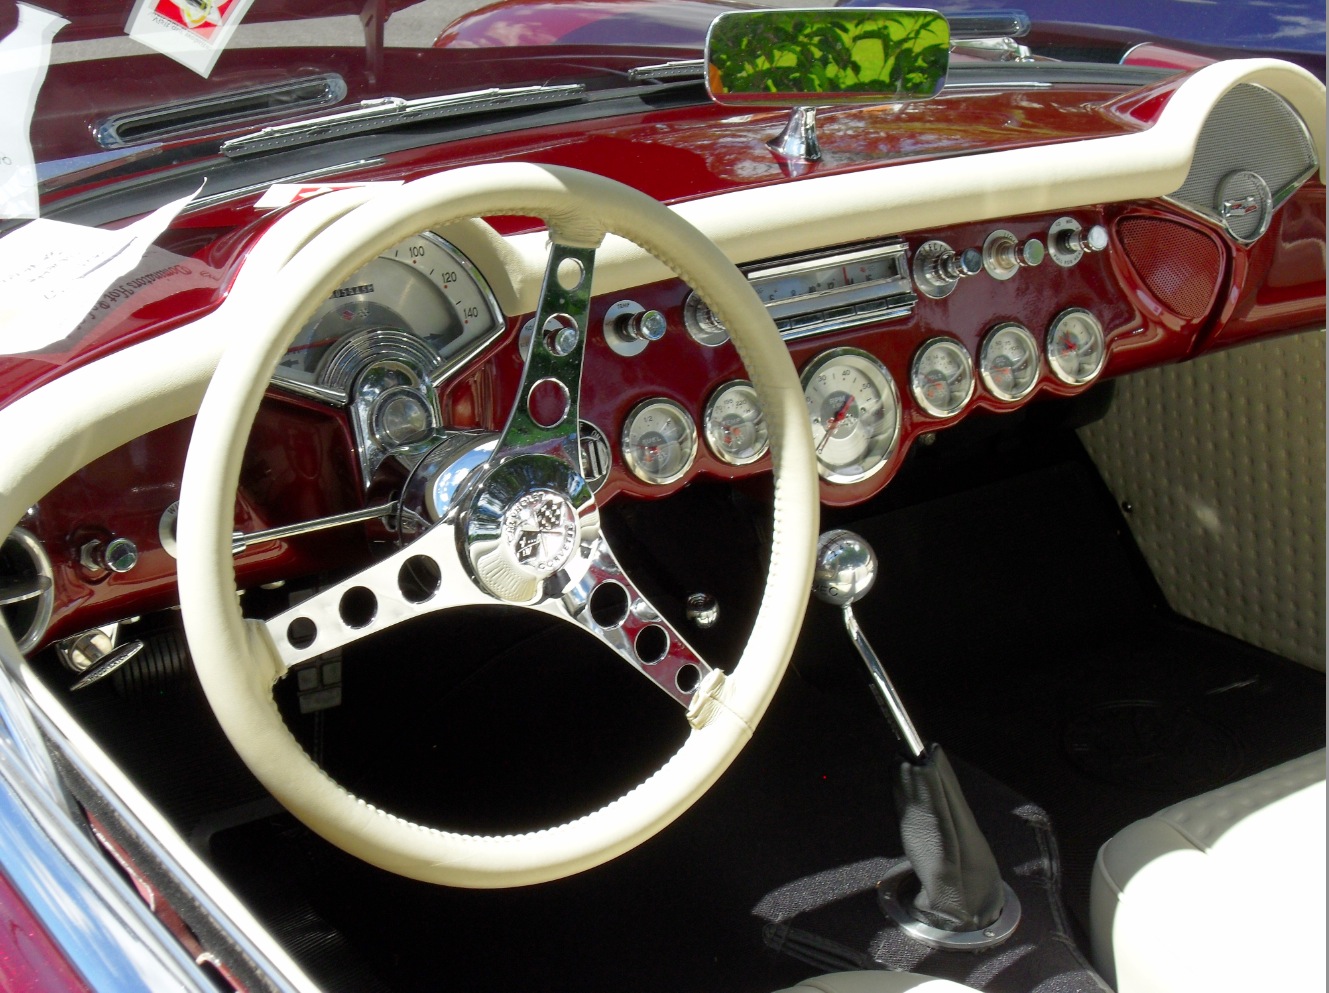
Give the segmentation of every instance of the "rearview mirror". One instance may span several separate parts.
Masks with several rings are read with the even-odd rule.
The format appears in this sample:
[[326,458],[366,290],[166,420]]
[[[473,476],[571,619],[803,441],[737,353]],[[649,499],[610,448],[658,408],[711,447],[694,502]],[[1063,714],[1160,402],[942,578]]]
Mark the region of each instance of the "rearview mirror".
[[948,64],[950,33],[946,19],[934,11],[910,9],[854,8],[784,9],[727,12],[717,17],[709,29],[706,44],[708,86],[712,99],[723,105],[820,106],[850,103],[884,103],[933,97],[943,84]]

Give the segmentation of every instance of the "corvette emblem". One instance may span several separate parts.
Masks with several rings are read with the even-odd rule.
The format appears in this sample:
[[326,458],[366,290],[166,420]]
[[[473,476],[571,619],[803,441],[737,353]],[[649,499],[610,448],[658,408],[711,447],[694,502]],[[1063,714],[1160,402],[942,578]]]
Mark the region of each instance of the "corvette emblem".
[[529,569],[546,574],[556,571],[567,561],[576,545],[578,527],[574,510],[566,498],[552,490],[536,490],[522,496],[507,508],[503,520],[503,533],[518,563]]

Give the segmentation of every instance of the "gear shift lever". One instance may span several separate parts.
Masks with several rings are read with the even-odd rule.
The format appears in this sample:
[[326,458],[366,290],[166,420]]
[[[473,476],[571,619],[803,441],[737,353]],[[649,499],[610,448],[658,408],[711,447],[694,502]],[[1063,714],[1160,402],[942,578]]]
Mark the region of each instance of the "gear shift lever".
[[878,657],[859,627],[851,606],[868,593],[875,582],[878,564],[874,550],[862,538],[850,531],[834,530],[825,533],[819,538],[812,593],[824,602],[843,607],[843,618],[850,638],[866,665],[907,756],[913,763],[926,760],[925,746]]
[[868,669],[882,705],[902,746],[903,759],[895,767],[893,791],[900,822],[900,836],[907,860],[878,885],[880,907],[908,934],[933,948],[977,950],[1001,943],[1013,932],[1020,918],[1020,904],[1014,892],[1001,880],[996,861],[967,804],[949,761],[938,744],[925,745],[880,661],[856,621],[852,606],[870,591],[877,575],[877,557],[866,541],[851,531],[836,530],[823,533],[818,542],[813,592],[822,601],[842,608],[848,634]]

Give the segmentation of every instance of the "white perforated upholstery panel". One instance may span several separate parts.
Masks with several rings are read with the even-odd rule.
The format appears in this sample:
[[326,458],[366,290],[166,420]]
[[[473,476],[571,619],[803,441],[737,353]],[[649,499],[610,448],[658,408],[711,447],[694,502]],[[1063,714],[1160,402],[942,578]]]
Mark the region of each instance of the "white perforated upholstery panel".
[[1325,625],[1325,335],[1322,331],[1253,344],[1178,365],[1142,372],[1118,381],[1115,403],[1105,419],[1080,431],[1082,439],[1116,498],[1132,508],[1126,520],[1170,603],[1182,615],[1312,667],[1325,669],[1326,632]]

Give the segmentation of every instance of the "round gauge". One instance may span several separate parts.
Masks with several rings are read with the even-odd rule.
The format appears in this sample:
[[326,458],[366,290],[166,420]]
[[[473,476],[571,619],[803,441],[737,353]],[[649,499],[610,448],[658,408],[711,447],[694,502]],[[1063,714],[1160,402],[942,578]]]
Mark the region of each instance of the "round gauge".
[[971,398],[975,388],[973,364],[968,351],[958,341],[940,336],[924,343],[914,357],[911,369],[911,390],[915,399],[925,412],[935,417],[948,417],[959,412]]
[[1029,330],[1020,324],[1012,322],[998,325],[990,331],[983,343],[980,356],[980,372],[985,386],[997,398],[1007,401],[1019,400],[1028,394],[1036,384],[1039,372],[1039,357],[1037,341]]
[[724,385],[714,393],[707,404],[703,418],[704,432],[707,443],[717,458],[731,465],[747,465],[759,459],[767,452],[769,445],[769,433],[762,409],[752,383],[745,381],[734,381]]
[[349,276],[313,314],[288,347],[275,372],[275,379],[295,387],[320,387],[344,394],[344,384],[323,381],[328,360],[349,337],[370,328],[388,328],[403,331],[419,339],[438,359],[439,366],[457,360],[501,328],[501,314],[481,276],[449,244],[427,232],[399,243]]
[[631,412],[623,432],[622,445],[625,463],[631,472],[643,481],[653,484],[666,484],[681,478],[691,466],[695,458],[697,445],[695,425],[689,413],[676,403],[661,398],[644,401]]
[[1103,329],[1099,321],[1088,311],[1081,308],[1071,308],[1058,315],[1049,328],[1047,339],[1047,351],[1050,368],[1056,377],[1069,385],[1084,385],[1097,377],[1105,364],[1106,348]]
[[900,405],[896,387],[885,367],[869,353],[851,348],[837,348],[822,353],[805,368],[802,379],[805,400],[811,423],[820,476],[832,482],[849,483],[867,478],[882,468],[894,452],[898,441],[900,422]]

